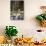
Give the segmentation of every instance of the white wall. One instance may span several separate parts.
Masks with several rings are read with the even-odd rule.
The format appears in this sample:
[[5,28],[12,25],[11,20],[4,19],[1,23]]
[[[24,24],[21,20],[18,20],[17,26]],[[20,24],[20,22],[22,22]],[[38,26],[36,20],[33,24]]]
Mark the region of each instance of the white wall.
[[[20,34],[23,34],[24,36],[31,36],[31,35],[34,32],[35,33],[36,32],[36,29],[39,29],[40,28],[41,29],[42,27],[39,26],[38,23],[36,22],[35,17],[37,14],[40,14],[41,12],[39,7],[43,5],[46,5],[46,0],[24,0],[24,8],[25,10],[24,10],[24,16],[25,16],[25,19],[23,21],[19,21],[17,20],[18,21],[14,20],[14,21],[10,20],[10,0],[0,0],[0,32],[1,34],[4,32],[4,29],[6,25],[15,25],[17,28],[19,32],[19,34],[18,34],[20,36]],[[43,28],[44,29],[44,28]],[[46,30],[46,29],[45,30]],[[1,32],[2,32],[2,33]]]

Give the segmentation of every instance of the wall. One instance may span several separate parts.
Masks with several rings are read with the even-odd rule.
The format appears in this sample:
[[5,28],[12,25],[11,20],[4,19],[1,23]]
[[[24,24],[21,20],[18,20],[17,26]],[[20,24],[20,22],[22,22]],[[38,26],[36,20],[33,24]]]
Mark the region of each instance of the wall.
[[25,18],[24,16],[25,19],[22,21],[20,21],[16,20],[18,21],[14,20],[15,21],[10,20],[10,0],[0,0],[0,32],[1,34],[4,33],[4,29],[6,25],[15,25],[17,27],[18,31],[19,31],[18,36],[21,36],[23,34],[25,36],[31,36],[31,34],[36,33],[36,29],[42,29],[46,30],[45,28],[39,27],[38,23],[36,22],[35,17],[36,15],[41,13],[41,11],[39,7],[43,5],[46,5],[46,0],[24,0],[24,14]]

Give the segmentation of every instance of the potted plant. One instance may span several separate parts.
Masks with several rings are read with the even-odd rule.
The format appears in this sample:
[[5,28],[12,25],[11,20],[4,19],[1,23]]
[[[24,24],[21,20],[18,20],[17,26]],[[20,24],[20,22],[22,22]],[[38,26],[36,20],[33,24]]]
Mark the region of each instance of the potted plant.
[[[6,26],[5,33],[5,34],[8,38],[9,39],[8,42],[12,41],[11,40],[12,36],[17,36],[18,31],[17,30],[15,26]],[[9,40],[10,40],[11,41],[9,41]]]
[[41,26],[46,27],[46,14],[42,14],[35,17],[37,18],[35,19],[39,20],[39,21],[41,25]]
[[40,15],[36,16],[36,19],[39,20],[39,21],[41,25],[41,26],[46,27],[46,6],[40,6],[40,8],[42,12]]

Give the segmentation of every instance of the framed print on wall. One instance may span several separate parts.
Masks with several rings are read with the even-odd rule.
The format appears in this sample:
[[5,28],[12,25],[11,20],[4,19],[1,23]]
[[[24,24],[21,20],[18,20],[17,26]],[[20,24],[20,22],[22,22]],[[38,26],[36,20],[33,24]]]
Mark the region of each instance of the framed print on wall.
[[11,0],[10,3],[10,11],[11,15],[10,13],[10,19],[13,20],[24,20],[24,0]]

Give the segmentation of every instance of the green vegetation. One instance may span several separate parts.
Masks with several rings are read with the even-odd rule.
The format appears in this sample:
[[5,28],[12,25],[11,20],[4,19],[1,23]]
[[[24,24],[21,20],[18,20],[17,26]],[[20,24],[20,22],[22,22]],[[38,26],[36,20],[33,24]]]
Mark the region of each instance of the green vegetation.
[[15,26],[6,26],[5,32],[6,36],[8,36],[10,38],[13,36],[17,36],[18,31],[17,30]]
[[36,19],[40,21],[46,20],[46,14],[43,14],[36,16]]

